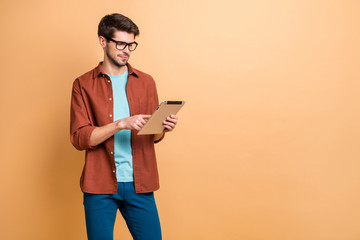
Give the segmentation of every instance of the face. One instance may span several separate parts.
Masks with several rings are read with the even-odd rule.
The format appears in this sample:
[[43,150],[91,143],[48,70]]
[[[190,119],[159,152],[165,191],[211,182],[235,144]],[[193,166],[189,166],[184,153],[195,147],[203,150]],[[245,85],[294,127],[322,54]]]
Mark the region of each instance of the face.
[[[127,46],[124,50],[120,50],[116,48],[116,43],[111,41],[107,42],[104,38],[104,41],[100,43],[104,49],[105,53],[105,61],[107,60],[108,61],[112,64],[118,67],[122,67],[125,66],[129,59],[131,53]],[[113,36],[112,38],[116,41],[120,41],[128,43],[134,42],[135,38],[133,33],[129,33],[121,31],[116,31]]]

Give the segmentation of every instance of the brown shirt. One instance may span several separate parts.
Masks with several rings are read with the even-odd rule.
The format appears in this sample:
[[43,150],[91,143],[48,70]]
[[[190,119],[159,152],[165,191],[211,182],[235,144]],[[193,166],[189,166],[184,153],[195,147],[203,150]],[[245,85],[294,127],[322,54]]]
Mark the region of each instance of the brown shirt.
[[[97,67],[74,80],[73,86],[71,104],[70,137],[72,144],[79,150],[86,150],[85,163],[80,181],[80,185],[83,192],[98,194],[110,194],[117,193],[117,185],[116,170],[114,156],[114,136],[97,146],[92,148],[89,143],[90,135],[95,127],[104,125],[113,122],[113,93],[111,79],[104,73],[100,62]],[[131,130],[131,140],[133,159],[134,185],[137,193],[142,193],[156,191],[159,187],[159,180],[154,145],[153,135],[137,135],[137,131]],[[126,90],[131,116],[139,114],[152,114],[158,105],[158,97],[154,80],[151,76],[132,67],[128,64],[129,75]]]

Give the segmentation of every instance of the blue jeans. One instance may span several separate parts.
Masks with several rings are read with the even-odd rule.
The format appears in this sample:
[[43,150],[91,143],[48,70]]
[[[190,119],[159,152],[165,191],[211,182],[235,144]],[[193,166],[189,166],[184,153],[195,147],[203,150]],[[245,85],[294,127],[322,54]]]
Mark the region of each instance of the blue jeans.
[[160,223],[157,209],[153,193],[143,193],[139,194],[135,192],[134,186],[133,182],[119,182],[117,194],[94,194],[84,193],[84,205],[88,240],[113,240],[114,223],[116,218],[117,210],[119,209],[127,224],[129,230],[134,240],[162,240]]

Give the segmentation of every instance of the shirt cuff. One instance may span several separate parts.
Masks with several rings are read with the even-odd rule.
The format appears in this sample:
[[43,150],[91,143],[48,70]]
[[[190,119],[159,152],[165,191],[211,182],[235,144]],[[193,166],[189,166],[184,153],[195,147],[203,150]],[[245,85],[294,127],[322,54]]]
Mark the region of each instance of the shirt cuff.
[[163,134],[161,138],[153,141],[155,142],[153,143],[157,143],[161,141],[162,141],[165,136],[165,132],[163,132]]

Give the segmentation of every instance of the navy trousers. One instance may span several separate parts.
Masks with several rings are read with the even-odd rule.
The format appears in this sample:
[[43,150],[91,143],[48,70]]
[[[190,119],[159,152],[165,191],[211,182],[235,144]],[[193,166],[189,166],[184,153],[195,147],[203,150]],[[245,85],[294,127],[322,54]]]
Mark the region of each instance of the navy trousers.
[[84,193],[84,205],[86,221],[87,234],[89,240],[113,240],[113,235],[114,227],[117,211],[119,210],[124,218],[131,234],[134,240],[162,240],[160,223],[157,209],[153,193],[143,193],[139,194],[135,192],[133,181],[125,183],[119,182],[117,194],[94,194]]

